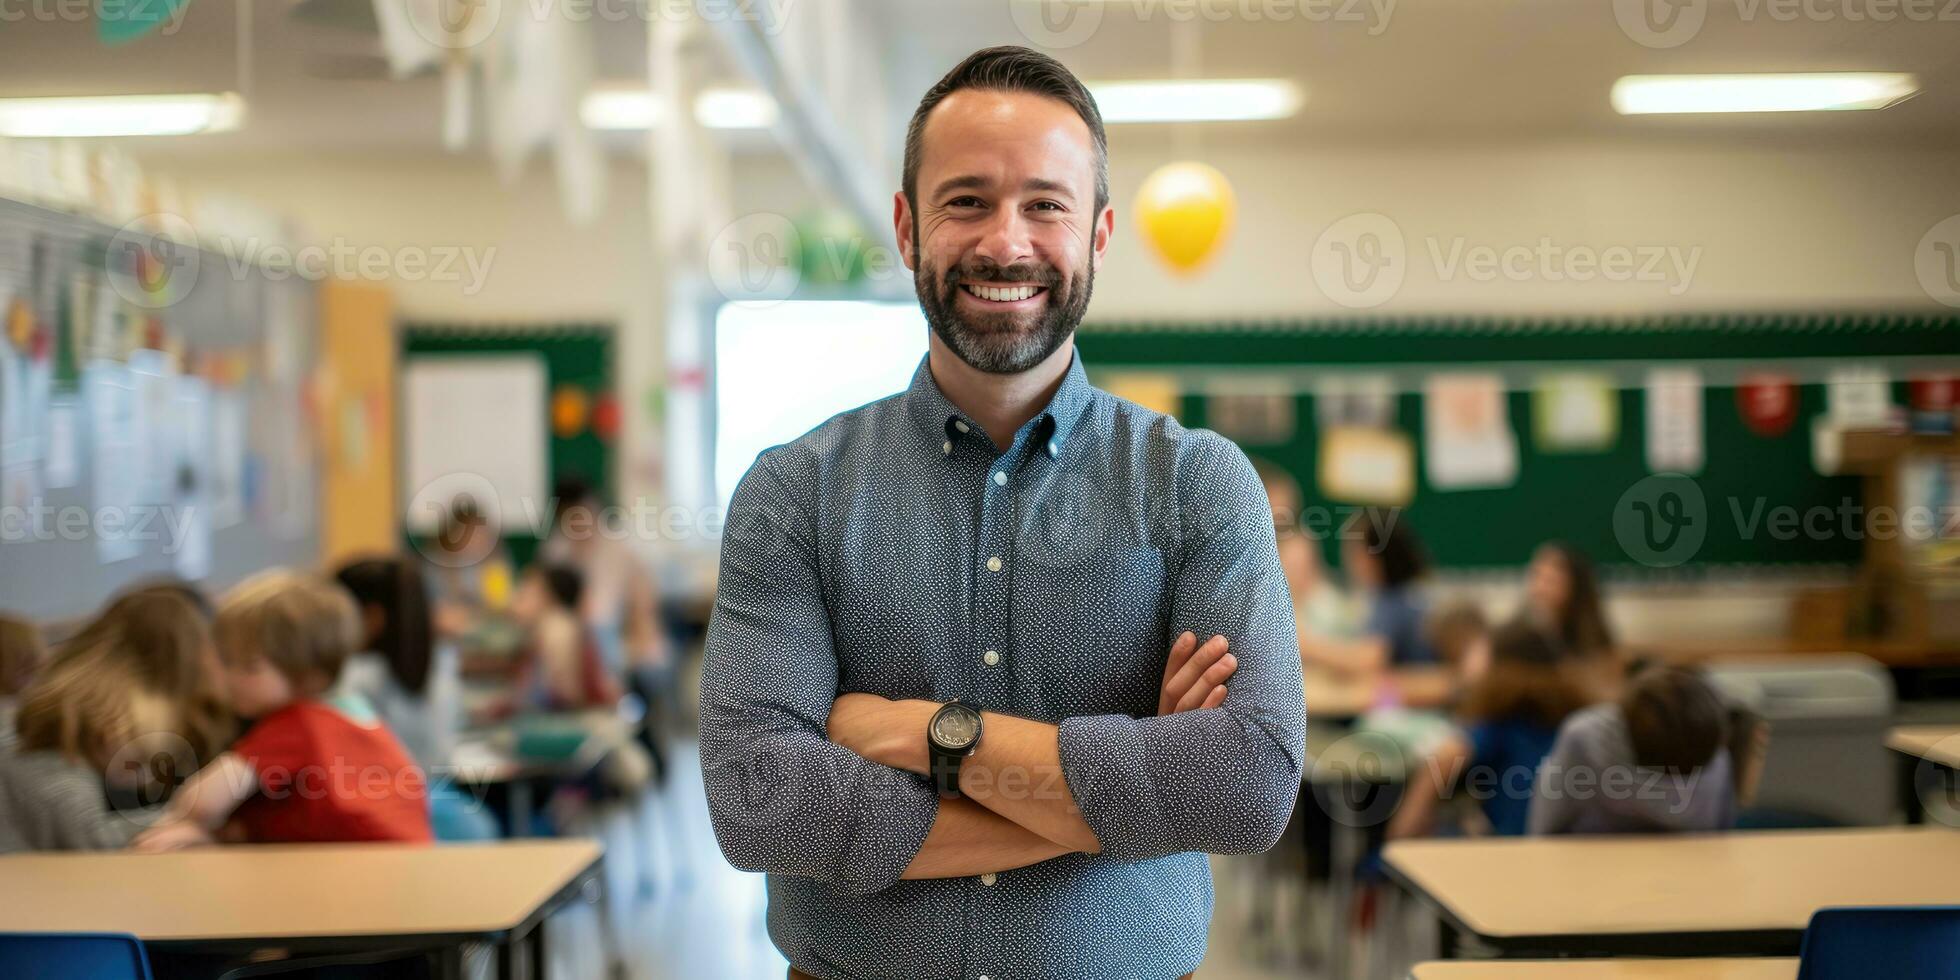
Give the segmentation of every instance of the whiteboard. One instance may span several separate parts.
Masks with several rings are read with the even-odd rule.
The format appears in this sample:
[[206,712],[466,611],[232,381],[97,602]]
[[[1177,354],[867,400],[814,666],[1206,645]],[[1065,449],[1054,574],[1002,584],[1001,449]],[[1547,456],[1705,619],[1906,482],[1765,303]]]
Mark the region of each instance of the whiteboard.
[[547,373],[544,358],[534,353],[417,357],[406,363],[404,385],[404,511],[409,532],[419,534],[433,533],[456,495],[466,493],[475,498],[482,514],[497,527],[512,528],[538,516],[548,518],[546,403]]

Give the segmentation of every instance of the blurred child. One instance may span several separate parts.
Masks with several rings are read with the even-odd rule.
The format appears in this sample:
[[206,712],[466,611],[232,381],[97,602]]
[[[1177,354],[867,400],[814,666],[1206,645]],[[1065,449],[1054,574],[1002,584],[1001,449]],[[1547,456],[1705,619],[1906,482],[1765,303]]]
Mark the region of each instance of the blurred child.
[[310,576],[277,569],[247,580],[223,597],[214,627],[234,711],[257,721],[229,749],[191,779],[170,803],[165,819],[136,840],[143,850],[164,850],[204,842],[229,819],[235,819],[244,838],[256,842],[431,841],[424,776],[362,698],[329,696],[343,665],[360,641],[358,614],[343,589]]
[[14,752],[0,756],[0,852],[23,850],[109,849],[122,847],[156,815],[155,811],[118,813],[108,808],[103,786],[147,779],[149,757],[157,751],[168,752],[176,722],[169,697],[148,687],[131,650],[112,643],[72,650],[47,667],[22,698],[15,721],[19,737]]
[[1539,546],[1527,568],[1525,618],[1547,633],[1558,645],[1562,654],[1581,660],[1614,652],[1614,638],[1606,618],[1596,573],[1590,559],[1573,545],[1560,541],[1551,541]]
[[516,681],[514,699],[505,710],[560,712],[615,708],[621,692],[605,668],[596,641],[580,615],[583,586],[581,573],[567,566],[540,563],[532,565],[521,578],[512,606],[512,617],[527,631],[528,650]]
[[1354,675],[1376,675],[1387,669],[1434,663],[1438,657],[1421,632],[1426,609],[1418,586],[1428,567],[1427,553],[1401,510],[1390,508],[1368,508],[1351,519],[1341,531],[1342,568],[1351,585],[1363,598],[1367,612],[1357,638],[1302,636],[1303,662]]
[[1529,828],[1533,834],[1600,834],[1729,830],[1734,825],[1737,790],[1730,750],[1730,709],[1700,671],[1689,667],[1663,666],[1646,670],[1632,679],[1619,701],[1583,709],[1566,722],[1537,781]]
[[1502,627],[1491,639],[1489,661],[1479,674],[1470,677],[1459,710],[1460,734],[1442,741],[1410,776],[1407,791],[1387,830],[1389,838],[1423,837],[1433,832],[1436,814],[1449,790],[1460,781],[1464,792],[1479,803],[1477,817],[1465,826],[1469,832],[1514,836],[1525,834],[1537,774],[1567,717],[1589,704],[1588,690],[1563,667],[1555,645],[1539,631],[1522,623]]
[[5,752],[12,746],[15,738],[15,716],[19,697],[32,681],[45,659],[45,650],[39,630],[35,624],[27,620],[0,614],[0,752]]
[[1454,676],[1459,690],[1467,690],[1472,681],[1483,676],[1488,671],[1491,655],[1490,625],[1481,608],[1474,603],[1462,602],[1441,608],[1431,615],[1424,625],[1425,639]]
[[1294,605],[1298,632],[1304,636],[1346,637],[1353,634],[1357,625],[1351,607],[1336,584],[1328,580],[1320,555],[1320,543],[1302,523],[1302,495],[1294,477],[1271,462],[1255,457],[1253,465],[1267,493],[1274,522],[1278,554]]
[[109,644],[128,652],[147,686],[171,700],[178,733],[184,741],[183,751],[171,760],[181,771],[156,773],[156,783],[143,788],[141,803],[163,802],[183,779],[221,753],[236,735],[236,722],[223,693],[223,670],[210,634],[210,612],[201,595],[185,583],[163,582],[142,587],[118,597],[63,647],[69,651]]

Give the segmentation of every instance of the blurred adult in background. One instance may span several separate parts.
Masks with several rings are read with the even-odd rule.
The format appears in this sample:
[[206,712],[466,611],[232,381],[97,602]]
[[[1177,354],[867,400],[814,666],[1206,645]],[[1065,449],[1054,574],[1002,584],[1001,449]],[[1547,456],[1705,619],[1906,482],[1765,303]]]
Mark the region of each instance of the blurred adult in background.
[[1352,635],[1357,624],[1351,605],[1337,584],[1328,579],[1320,554],[1320,542],[1302,522],[1303,500],[1297,480],[1288,472],[1268,460],[1253,458],[1252,463],[1266,491],[1272,511],[1280,563],[1293,600],[1298,630],[1302,636],[1346,637]]
[[1360,635],[1353,638],[1318,635],[1301,637],[1303,662],[1350,674],[1370,674],[1393,668],[1436,663],[1437,655],[1424,634],[1425,603],[1417,587],[1429,564],[1423,546],[1401,510],[1390,508],[1366,508],[1348,521],[1341,532],[1342,569],[1365,609]]
[[1553,640],[1564,655],[1580,659],[1604,655],[1614,651],[1614,637],[1606,619],[1594,565],[1585,554],[1567,542],[1552,541],[1539,546],[1526,571],[1524,616]]
[[584,586],[577,611],[599,646],[602,661],[613,677],[622,679],[648,712],[642,743],[652,756],[657,777],[664,779],[667,761],[660,736],[665,724],[664,708],[671,696],[675,670],[665,628],[660,619],[657,584],[650,567],[622,532],[606,524],[603,502],[594,487],[579,476],[558,479],[554,489],[555,512],[552,530],[539,552],[544,561],[578,570]]

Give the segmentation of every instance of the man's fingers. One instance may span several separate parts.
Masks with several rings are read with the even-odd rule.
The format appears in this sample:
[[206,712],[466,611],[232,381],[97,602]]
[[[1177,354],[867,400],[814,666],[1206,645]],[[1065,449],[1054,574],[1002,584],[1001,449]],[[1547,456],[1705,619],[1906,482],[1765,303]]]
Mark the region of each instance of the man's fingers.
[[1229,648],[1227,640],[1222,635],[1212,637],[1196,650],[1182,666],[1178,673],[1165,687],[1180,698],[1197,682],[1198,678],[1222,656],[1226,654]]
[[1213,689],[1206,697],[1201,706],[1204,709],[1214,708],[1221,705],[1227,694],[1227,687],[1222,685]]
[[1170,651],[1163,677],[1168,681],[1175,676],[1197,648],[1197,642],[1194,632],[1186,631],[1177,637]]
[[1225,681],[1236,671],[1237,659],[1228,653],[1222,656],[1204,671],[1196,684],[1183,695],[1174,711],[1179,712],[1196,709],[1207,699],[1213,690],[1224,685]]

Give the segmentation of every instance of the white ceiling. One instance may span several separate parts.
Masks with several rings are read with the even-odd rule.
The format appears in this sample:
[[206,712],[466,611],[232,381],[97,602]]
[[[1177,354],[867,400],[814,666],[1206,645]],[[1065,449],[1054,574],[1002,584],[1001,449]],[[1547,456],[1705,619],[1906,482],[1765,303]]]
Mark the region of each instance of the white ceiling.
[[[1231,0],[1110,0],[1087,41],[1055,52],[1087,79],[1172,75],[1172,32],[1197,28],[1198,74],[1217,77],[1284,76],[1302,81],[1311,91],[1304,113],[1289,122],[1206,126],[1205,139],[1371,143],[1549,139],[1788,140],[1807,145],[1844,141],[1960,145],[1960,22],[1778,21],[1769,15],[1785,0],[1687,0],[1706,20],[1692,40],[1669,49],[1646,48],[1618,26],[1610,0],[1389,0],[1386,22],[1365,0]],[[142,142],[146,155],[193,156],[211,153],[430,155],[439,153],[440,84],[433,76],[398,81],[381,78],[375,34],[361,26],[369,0],[258,0],[248,125],[236,134]],[[234,4],[251,0],[193,0],[181,31],[112,50],[96,43],[92,23],[14,23],[0,31],[0,92],[9,96],[227,90],[239,87]],[[1619,117],[1606,104],[1611,81],[1629,73],[1803,71],[1900,70],[1918,73],[1924,91],[1911,101],[1877,112],[1700,117]],[[876,28],[862,42],[879,51],[901,105],[969,50],[992,43],[1023,43],[1028,0],[857,0]],[[642,23],[610,22],[594,33],[601,76],[640,78],[646,45]],[[1352,11],[1361,21],[1187,21],[1173,15],[1195,3],[1205,10]],[[1863,9],[1871,0],[1812,0],[1811,9]],[[809,15],[821,0],[778,0],[793,17]],[[293,16],[299,7],[354,26],[325,26]]]

